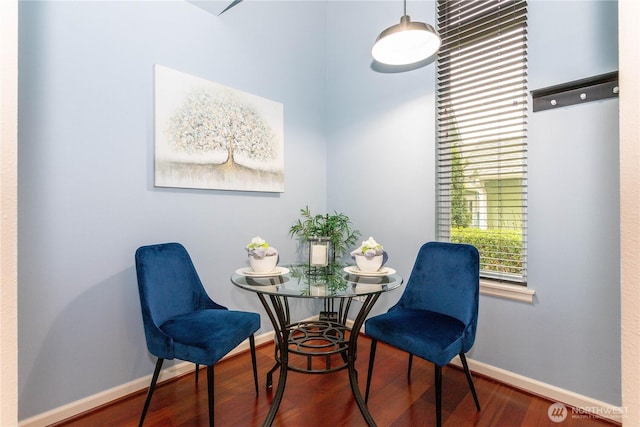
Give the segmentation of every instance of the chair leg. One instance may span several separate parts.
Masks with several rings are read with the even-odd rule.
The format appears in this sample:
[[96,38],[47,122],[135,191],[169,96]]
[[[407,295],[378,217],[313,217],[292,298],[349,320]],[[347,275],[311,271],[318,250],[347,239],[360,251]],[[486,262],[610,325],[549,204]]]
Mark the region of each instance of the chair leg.
[[442,419],[441,415],[442,399],[442,370],[440,366],[434,364],[435,368],[436,397],[436,423],[437,427],[441,426]]
[[195,368],[195,383],[198,384],[199,378],[199,364],[196,363]]
[[465,354],[464,353],[460,353],[459,355],[470,387],[475,403],[477,410],[479,411],[481,410],[479,402],[473,382],[468,366]]
[[365,398],[365,404],[368,403],[369,392],[370,390],[370,385],[373,369],[376,350],[377,344],[377,340],[372,338],[370,352],[368,369],[366,385]]
[[408,367],[407,376],[407,380],[410,380],[411,372],[412,368],[413,354],[409,353]]
[[210,427],[214,427],[214,369],[213,365],[207,365],[207,374],[208,396],[209,422]]
[[143,409],[139,422],[139,427],[142,427],[153,394],[157,381],[164,359],[162,358],[158,358],[149,388]]
[[254,380],[256,395],[257,397],[259,394],[258,378],[257,369],[256,355],[255,346],[255,339],[253,334],[249,337],[252,362],[253,372],[254,376]]

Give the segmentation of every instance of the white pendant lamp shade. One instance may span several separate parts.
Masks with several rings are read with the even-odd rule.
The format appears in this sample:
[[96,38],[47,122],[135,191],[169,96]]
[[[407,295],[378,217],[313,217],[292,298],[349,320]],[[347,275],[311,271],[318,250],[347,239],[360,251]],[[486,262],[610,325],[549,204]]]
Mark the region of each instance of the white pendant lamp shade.
[[437,52],[440,46],[441,42],[440,38],[437,34],[432,26],[421,22],[411,22],[409,16],[405,14],[401,19],[399,24],[390,27],[383,31],[378,37],[371,51],[373,58],[380,63],[391,65],[406,65],[415,63],[430,57]]

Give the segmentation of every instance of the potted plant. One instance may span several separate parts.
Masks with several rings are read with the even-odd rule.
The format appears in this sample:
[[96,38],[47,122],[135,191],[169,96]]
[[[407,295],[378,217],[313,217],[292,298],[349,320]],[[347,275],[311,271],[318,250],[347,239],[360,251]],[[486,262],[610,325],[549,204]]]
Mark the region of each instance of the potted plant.
[[309,207],[307,206],[299,211],[301,218],[291,226],[289,233],[291,237],[297,237],[307,242],[318,237],[326,237],[330,240],[333,250],[333,261],[341,259],[348,251],[360,236],[360,232],[356,229],[352,229],[352,224],[350,219],[346,214],[335,212],[331,215],[327,214],[311,214]]

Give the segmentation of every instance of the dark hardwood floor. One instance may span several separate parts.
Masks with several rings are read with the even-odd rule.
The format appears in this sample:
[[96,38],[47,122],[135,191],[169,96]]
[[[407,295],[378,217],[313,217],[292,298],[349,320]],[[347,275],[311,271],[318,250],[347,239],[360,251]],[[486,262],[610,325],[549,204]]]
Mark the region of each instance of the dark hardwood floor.
[[[611,427],[617,424],[590,416],[574,416],[568,407],[568,417],[560,423],[552,422],[548,415],[548,409],[553,402],[515,389],[482,376],[474,375],[474,381],[482,409],[477,413],[463,370],[449,366],[443,369],[443,426],[457,427],[466,426],[550,426]],[[435,395],[433,365],[418,358],[414,358],[411,381],[406,380],[407,354],[380,343],[378,347],[369,403],[370,412],[380,427],[435,426]],[[357,427],[366,425],[352,396],[346,370],[326,375],[289,373],[285,393],[274,423],[278,427],[326,427],[342,426]],[[258,347],[257,353],[260,387],[260,393],[257,398],[254,391],[250,357],[248,352],[225,360],[215,365],[215,420],[217,426],[261,426],[271,403],[273,392],[265,389],[265,374],[273,365],[273,344]],[[144,426],[163,427],[188,426],[208,426],[206,371],[200,370],[200,383],[196,385],[193,373],[162,383],[155,391]],[[141,392],[56,425],[65,427],[136,426],[146,395]],[[361,389],[364,393],[370,341],[364,336],[359,339],[358,367]],[[277,373],[274,377],[274,392],[277,385]]]

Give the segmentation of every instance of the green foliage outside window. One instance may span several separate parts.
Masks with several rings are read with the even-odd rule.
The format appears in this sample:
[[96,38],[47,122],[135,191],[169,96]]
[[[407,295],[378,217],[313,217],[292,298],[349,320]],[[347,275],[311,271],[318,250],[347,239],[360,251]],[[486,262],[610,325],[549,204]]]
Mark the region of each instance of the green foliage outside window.
[[466,227],[451,227],[450,241],[454,243],[466,243],[475,246],[479,251],[481,255],[481,264],[480,269],[483,271],[493,271],[503,273],[522,274],[522,231],[498,229],[482,229]]
[[451,172],[451,227],[469,227],[471,224],[471,213],[467,208],[465,181],[464,171],[465,165],[459,151],[455,146],[451,148],[452,157]]

